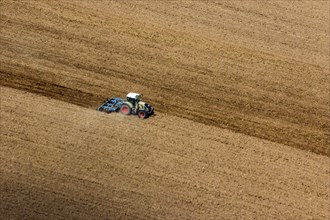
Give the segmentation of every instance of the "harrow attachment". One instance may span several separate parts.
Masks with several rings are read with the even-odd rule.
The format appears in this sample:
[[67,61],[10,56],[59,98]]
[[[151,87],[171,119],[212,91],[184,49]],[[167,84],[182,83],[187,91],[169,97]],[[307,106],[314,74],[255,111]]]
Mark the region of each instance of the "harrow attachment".
[[99,111],[104,111],[109,113],[111,112],[115,112],[119,111],[124,101],[123,99],[119,98],[110,98],[104,102],[101,106],[96,109]]

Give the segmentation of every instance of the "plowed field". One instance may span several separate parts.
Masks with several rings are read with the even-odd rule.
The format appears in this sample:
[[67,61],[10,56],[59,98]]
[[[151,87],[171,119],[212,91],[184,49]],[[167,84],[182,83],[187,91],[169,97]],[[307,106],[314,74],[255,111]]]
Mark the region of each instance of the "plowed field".
[[[1,90],[0,213],[2,219],[330,219],[329,79],[329,1],[300,1],[0,1],[0,86]],[[144,93],[146,101],[156,107],[156,115],[143,121],[133,116],[126,117],[120,114],[106,114],[94,110],[104,99],[113,96],[123,97],[129,91]]]

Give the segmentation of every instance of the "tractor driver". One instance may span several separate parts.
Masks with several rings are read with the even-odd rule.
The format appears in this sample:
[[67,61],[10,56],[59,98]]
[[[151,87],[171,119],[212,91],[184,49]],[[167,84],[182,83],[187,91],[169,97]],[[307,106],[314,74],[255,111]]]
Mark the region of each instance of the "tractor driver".
[[133,104],[133,108],[136,109],[138,101],[137,99],[133,99],[132,97],[131,102]]
[[132,103],[134,109],[138,108],[137,107],[137,103],[140,101],[138,99],[134,99],[134,98],[127,97],[127,101],[131,103]]

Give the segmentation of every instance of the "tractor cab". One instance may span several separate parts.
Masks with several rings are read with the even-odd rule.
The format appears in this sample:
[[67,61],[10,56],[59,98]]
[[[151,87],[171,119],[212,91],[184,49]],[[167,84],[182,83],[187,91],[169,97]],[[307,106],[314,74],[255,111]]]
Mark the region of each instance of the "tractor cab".
[[142,94],[134,93],[128,93],[126,97],[128,102],[133,103],[137,103],[141,100],[142,96]]
[[127,100],[123,102],[123,103],[120,109],[120,112],[126,115],[135,114],[133,115],[138,115],[139,118],[146,118],[154,113],[154,108],[150,105],[146,103],[141,101],[142,95],[142,94],[135,93],[131,92],[132,93],[128,93],[126,97]]

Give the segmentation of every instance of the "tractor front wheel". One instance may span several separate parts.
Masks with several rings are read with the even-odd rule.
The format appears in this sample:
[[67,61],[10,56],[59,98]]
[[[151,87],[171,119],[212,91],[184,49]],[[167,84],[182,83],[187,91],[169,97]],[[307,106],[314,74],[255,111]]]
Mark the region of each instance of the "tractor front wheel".
[[132,111],[132,109],[127,104],[123,104],[120,109],[120,112],[125,115],[130,115]]
[[147,115],[145,111],[138,111],[137,115],[138,115],[139,118],[144,119],[148,116]]

